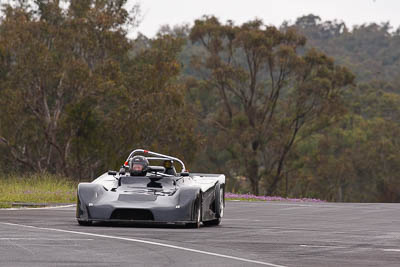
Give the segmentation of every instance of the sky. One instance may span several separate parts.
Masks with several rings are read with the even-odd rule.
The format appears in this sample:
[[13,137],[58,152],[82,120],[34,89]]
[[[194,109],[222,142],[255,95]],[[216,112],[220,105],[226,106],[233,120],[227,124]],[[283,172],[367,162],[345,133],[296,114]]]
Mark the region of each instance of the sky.
[[344,21],[348,26],[359,25],[369,22],[390,22],[392,26],[396,29],[400,26],[400,0],[138,0],[129,0],[128,5],[132,6],[135,2],[141,5],[142,21],[136,31],[142,33],[148,37],[153,37],[161,26],[167,24],[172,26],[187,23],[192,24],[194,20],[205,14],[210,15],[214,15],[224,22],[229,19],[233,20],[237,24],[256,18],[262,19],[264,23],[278,26],[285,20],[293,22],[299,17],[303,15],[312,14],[320,16],[322,20],[335,20]]

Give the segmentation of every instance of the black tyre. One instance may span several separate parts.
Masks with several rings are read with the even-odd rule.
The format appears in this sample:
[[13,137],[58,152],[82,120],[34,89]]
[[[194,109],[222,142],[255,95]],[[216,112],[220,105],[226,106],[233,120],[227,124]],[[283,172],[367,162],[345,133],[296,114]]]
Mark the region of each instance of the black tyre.
[[202,210],[201,199],[202,198],[198,197],[195,203],[193,212],[194,214],[194,218],[196,222],[192,223],[188,223],[187,226],[187,227],[192,228],[199,228],[201,223],[201,212]]
[[222,188],[220,184],[217,184],[215,190],[215,212],[216,218],[222,218],[224,213],[224,191],[223,186]]
[[78,224],[82,226],[88,226],[92,225],[92,221],[78,220]]
[[223,187],[220,186],[220,184],[217,184],[215,190],[215,213],[216,219],[208,221],[204,221],[203,224],[206,226],[216,226],[220,224],[221,223],[224,212],[224,192]]

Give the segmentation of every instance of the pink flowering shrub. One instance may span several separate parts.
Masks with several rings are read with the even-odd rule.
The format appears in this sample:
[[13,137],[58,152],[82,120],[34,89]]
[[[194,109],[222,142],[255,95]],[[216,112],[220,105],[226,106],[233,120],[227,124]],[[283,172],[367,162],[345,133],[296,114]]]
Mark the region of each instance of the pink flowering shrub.
[[235,199],[242,200],[247,200],[252,201],[250,200],[269,201],[279,201],[298,202],[326,202],[323,200],[311,198],[288,198],[273,196],[258,196],[250,194],[241,194],[229,193],[225,193],[225,198],[235,200]]

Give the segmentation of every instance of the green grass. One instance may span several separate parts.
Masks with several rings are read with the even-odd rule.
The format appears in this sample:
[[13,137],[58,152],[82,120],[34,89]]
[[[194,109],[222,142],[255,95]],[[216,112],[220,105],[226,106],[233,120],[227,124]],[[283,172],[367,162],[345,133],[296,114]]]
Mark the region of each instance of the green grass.
[[12,206],[12,204],[8,203],[0,203],[0,209],[3,208],[11,208]]
[[0,208],[5,208],[10,207],[12,203],[18,202],[41,203],[72,203],[76,202],[76,192],[77,184],[64,177],[48,174],[33,174],[31,175],[25,175],[21,176],[17,175],[0,176]]

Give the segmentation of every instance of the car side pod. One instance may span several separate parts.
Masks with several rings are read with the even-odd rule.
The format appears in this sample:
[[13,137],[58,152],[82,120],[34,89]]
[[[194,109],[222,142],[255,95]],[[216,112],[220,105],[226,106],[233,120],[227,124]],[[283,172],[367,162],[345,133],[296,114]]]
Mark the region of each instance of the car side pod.
[[186,206],[191,207],[189,208],[184,216],[187,220],[192,222],[186,224],[188,227],[193,228],[199,228],[201,222],[202,212],[202,202],[200,189],[197,187],[189,187],[188,188],[184,188],[180,189],[182,190],[179,195],[179,202],[181,207],[185,207]]
[[78,185],[77,196],[77,200],[76,215],[79,225],[91,225],[91,220],[90,215],[88,211],[88,206],[93,205],[97,200],[101,198],[105,191],[106,191],[103,186],[99,184],[87,183],[81,183]]

